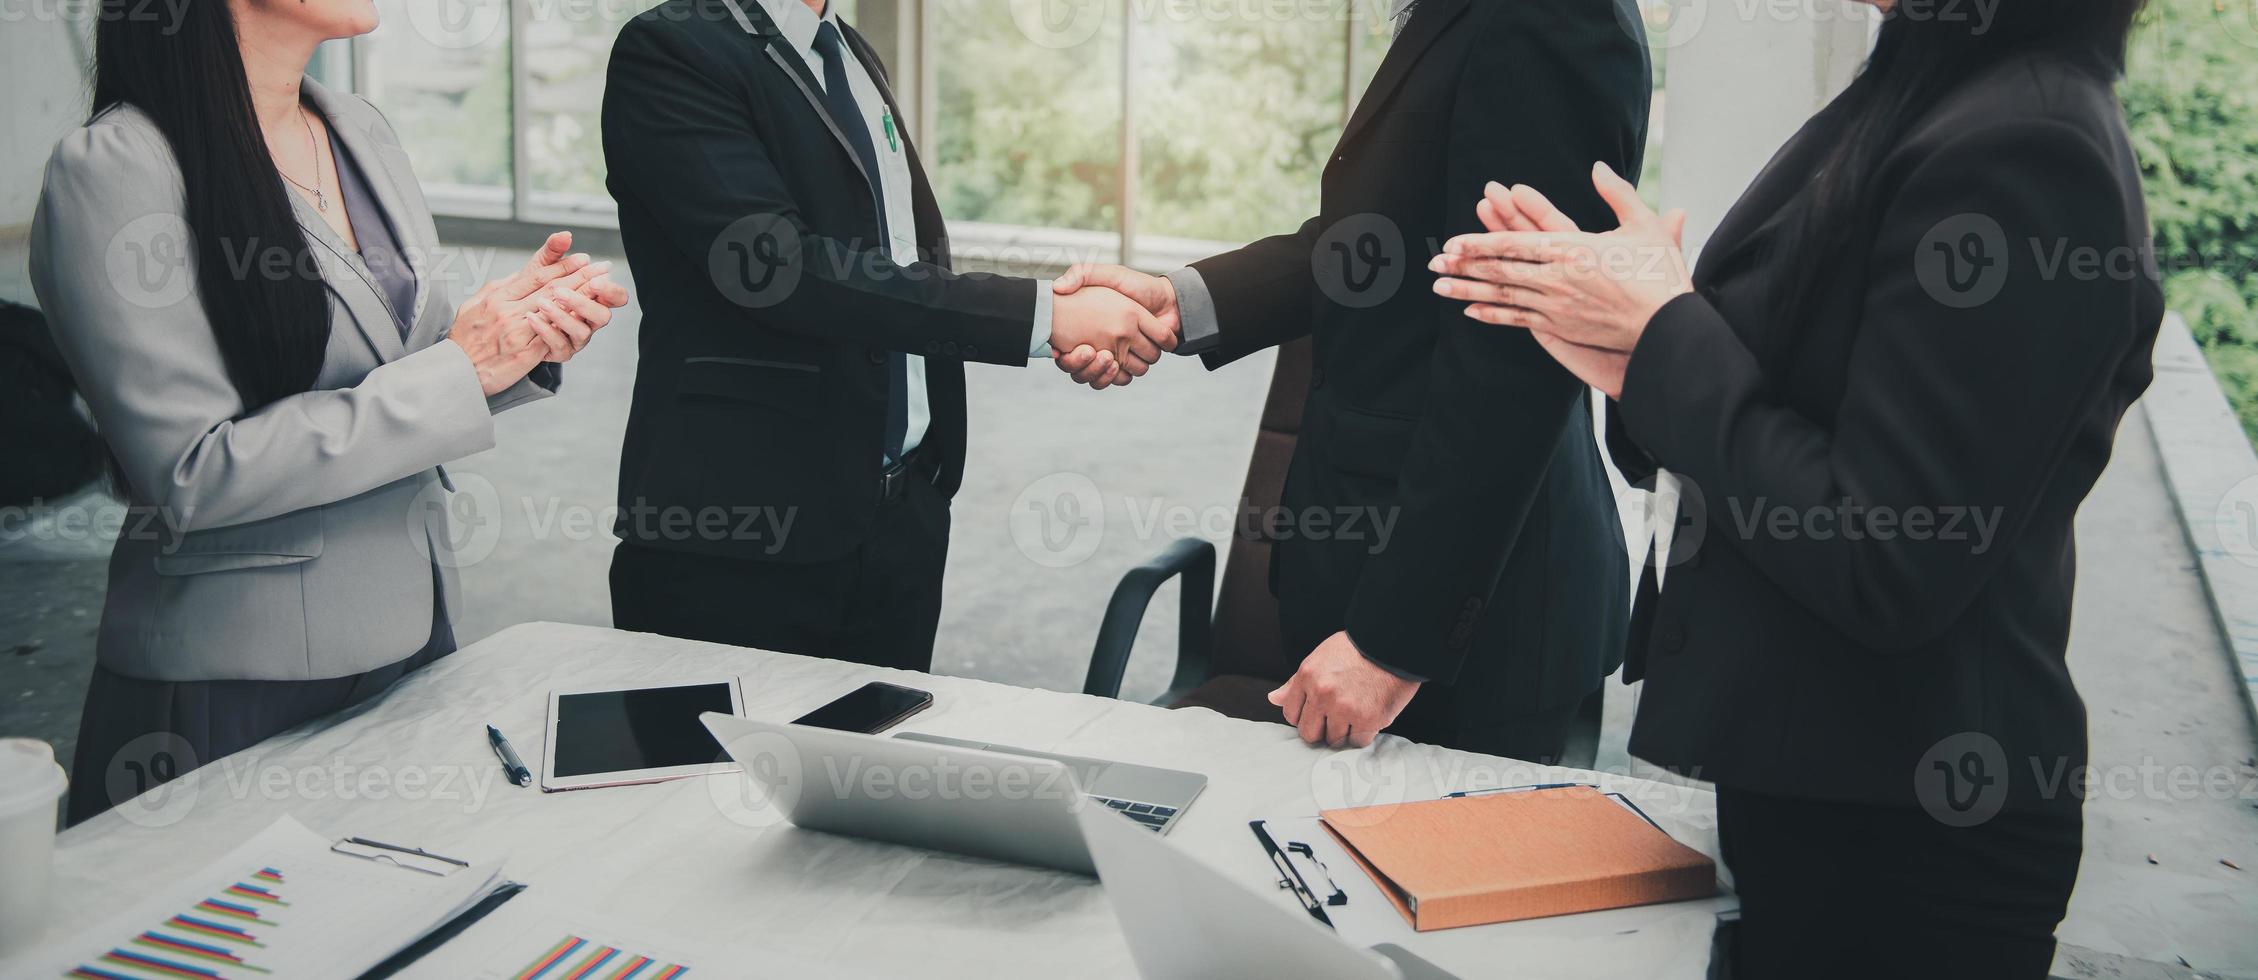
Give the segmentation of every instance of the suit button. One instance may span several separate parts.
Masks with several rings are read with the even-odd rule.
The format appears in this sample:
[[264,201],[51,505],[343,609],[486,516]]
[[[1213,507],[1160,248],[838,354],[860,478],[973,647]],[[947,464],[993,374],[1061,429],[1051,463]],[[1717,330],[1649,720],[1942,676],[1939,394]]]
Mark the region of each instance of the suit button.
[[886,352],[873,350],[868,353],[868,359],[871,364],[876,365],[884,365],[888,360]]
[[1318,389],[1324,387],[1325,383],[1325,371],[1321,368],[1312,367],[1309,385],[1313,389]]
[[1664,648],[1666,652],[1675,654],[1683,651],[1688,641],[1687,631],[1683,624],[1673,624],[1666,629],[1663,639]]
[[942,352],[945,356],[952,357],[956,357],[961,352],[958,344],[954,342],[945,342],[942,346]]
[[937,342],[929,342],[926,346],[926,350],[928,354],[937,355],[940,351],[940,344]]

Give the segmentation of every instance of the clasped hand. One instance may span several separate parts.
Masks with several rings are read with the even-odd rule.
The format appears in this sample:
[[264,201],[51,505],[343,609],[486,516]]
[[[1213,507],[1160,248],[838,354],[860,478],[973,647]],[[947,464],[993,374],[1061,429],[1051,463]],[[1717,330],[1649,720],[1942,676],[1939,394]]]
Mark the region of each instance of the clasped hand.
[[1174,351],[1180,343],[1181,327],[1174,288],[1168,279],[1113,265],[1076,264],[1053,283],[1055,299],[1052,351],[1057,365],[1078,383],[1097,389],[1127,385],[1146,374],[1164,353]]
[[447,337],[470,357],[486,396],[496,395],[516,384],[542,362],[564,363],[585,348],[595,333],[609,323],[613,311],[629,302],[627,290],[609,277],[610,263],[593,263],[587,254],[570,253],[572,238],[569,232],[553,233],[520,271],[506,278],[485,284],[460,306]]
[[1647,325],[1664,304],[1693,289],[1681,245],[1685,216],[1682,210],[1659,216],[1640,199],[1634,186],[1603,164],[1594,167],[1594,185],[1619,220],[1618,230],[1599,234],[1585,233],[1542,194],[1526,185],[1508,189],[1493,183],[1476,209],[1489,233],[1454,237],[1429,266],[1442,276],[1433,287],[1439,295],[1471,303],[1466,315],[1486,323],[1527,329],[1549,355],[1584,382],[1613,398],[1621,396],[1629,361]]

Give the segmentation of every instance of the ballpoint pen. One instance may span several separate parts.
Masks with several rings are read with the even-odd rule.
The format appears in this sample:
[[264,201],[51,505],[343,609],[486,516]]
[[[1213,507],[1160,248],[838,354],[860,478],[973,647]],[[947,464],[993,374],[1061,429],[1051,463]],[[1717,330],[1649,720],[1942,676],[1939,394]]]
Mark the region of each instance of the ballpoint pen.
[[522,786],[528,785],[531,780],[531,774],[505,736],[494,726],[488,725],[487,730],[490,746],[500,761],[506,777],[513,785]]

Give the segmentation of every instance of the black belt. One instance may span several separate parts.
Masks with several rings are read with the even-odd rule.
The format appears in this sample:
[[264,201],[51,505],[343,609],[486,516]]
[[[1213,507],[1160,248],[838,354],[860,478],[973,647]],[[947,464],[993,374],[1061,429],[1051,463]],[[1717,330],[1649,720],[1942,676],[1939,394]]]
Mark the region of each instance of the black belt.
[[921,452],[913,450],[883,472],[880,478],[880,492],[881,502],[892,502],[900,499],[922,460]]

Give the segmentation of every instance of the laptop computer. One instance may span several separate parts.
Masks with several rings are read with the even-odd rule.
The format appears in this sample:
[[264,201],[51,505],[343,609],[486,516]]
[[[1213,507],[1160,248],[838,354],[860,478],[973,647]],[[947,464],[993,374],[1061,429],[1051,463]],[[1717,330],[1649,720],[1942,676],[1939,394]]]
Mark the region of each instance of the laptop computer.
[[1004,745],[906,731],[893,736],[905,740],[1053,760],[1067,766],[1086,795],[1155,832],[1165,833],[1206,786],[1206,776],[1196,773],[1018,748]]
[[1303,980],[1455,980],[1455,976],[1393,944],[1364,949],[1352,945],[1302,912],[1270,902],[1170,844],[1105,811],[1090,808],[1076,816],[1139,974],[1149,980],[1267,976],[1293,977]]
[[798,827],[1092,875],[1096,873],[1074,813],[1088,809],[1123,815],[1125,825],[1163,833],[1206,785],[1205,775],[925,736],[886,737],[766,722],[708,711],[700,719],[761,792],[763,802]]

